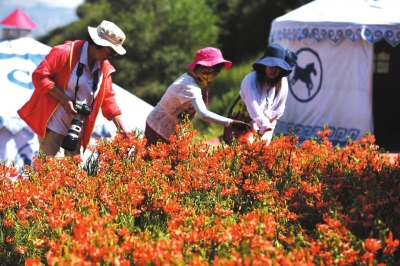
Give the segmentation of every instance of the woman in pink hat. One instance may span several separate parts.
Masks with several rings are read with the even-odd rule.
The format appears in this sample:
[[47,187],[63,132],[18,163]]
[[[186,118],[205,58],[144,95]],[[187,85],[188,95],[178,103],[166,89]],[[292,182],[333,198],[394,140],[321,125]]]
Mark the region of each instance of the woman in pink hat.
[[170,85],[158,104],[154,108],[147,118],[146,122],[145,135],[147,139],[147,146],[158,143],[158,141],[168,143],[170,135],[175,133],[176,126],[181,123],[186,115],[191,121],[197,113],[201,119],[205,121],[218,124],[227,127],[234,123],[245,124],[241,121],[233,120],[208,111],[202,97],[201,88],[206,88],[208,98],[208,89],[210,84],[220,72],[223,68],[227,70],[233,65],[230,61],[224,59],[220,50],[212,47],[207,47],[197,51],[193,62],[187,65],[189,71],[185,73],[177,79]]

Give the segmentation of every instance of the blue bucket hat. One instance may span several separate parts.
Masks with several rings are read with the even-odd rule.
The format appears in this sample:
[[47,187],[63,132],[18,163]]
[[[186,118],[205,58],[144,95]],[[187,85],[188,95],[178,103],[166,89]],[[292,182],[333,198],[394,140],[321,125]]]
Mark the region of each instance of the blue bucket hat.
[[290,65],[285,61],[286,51],[280,44],[271,44],[266,47],[264,54],[264,56],[262,57],[252,65],[253,69],[257,69],[258,68],[267,66],[272,67],[280,67],[282,70],[281,76],[284,77],[289,75],[292,71],[292,69]]

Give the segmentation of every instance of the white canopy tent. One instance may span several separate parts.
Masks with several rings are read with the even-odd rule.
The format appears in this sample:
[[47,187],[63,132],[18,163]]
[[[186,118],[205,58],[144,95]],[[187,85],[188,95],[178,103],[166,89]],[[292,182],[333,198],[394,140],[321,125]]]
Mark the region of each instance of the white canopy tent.
[[374,133],[373,100],[373,76],[383,66],[376,63],[378,59],[374,53],[374,44],[384,39],[392,47],[400,47],[400,0],[316,0],[273,20],[268,43],[278,43],[296,53],[298,57],[298,64],[288,78],[290,86],[290,92],[287,100],[285,114],[280,118],[275,133],[287,134],[292,128],[301,141],[316,136],[316,132],[328,124],[332,130],[331,141],[335,144],[345,144],[348,136],[353,140],[359,139],[367,132]]
[[[43,58],[52,48],[39,42],[31,38],[20,38],[15,40],[0,41],[0,133],[0,162],[5,161],[9,164],[12,160],[19,169],[25,164],[30,164],[32,156],[35,156],[38,152],[39,148],[37,137],[32,131],[19,117],[17,112],[21,107],[30,97],[34,88],[31,79],[32,73]],[[113,83],[113,87],[116,94],[116,99],[123,113],[124,123],[130,131],[144,131],[146,118],[153,108],[152,106]],[[92,144],[97,137],[111,137],[115,135],[116,128],[112,122],[107,120],[99,113],[92,137]]]

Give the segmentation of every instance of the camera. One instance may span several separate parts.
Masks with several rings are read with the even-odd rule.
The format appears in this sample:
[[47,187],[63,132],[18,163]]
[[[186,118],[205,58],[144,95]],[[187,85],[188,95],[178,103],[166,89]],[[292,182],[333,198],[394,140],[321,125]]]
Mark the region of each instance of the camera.
[[61,147],[66,150],[71,151],[75,151],[76,148],[78,143],[78,139],[80,132],[82,128],[83,122],[84,117],[90,115],[92,111],[90,107],[89,106],[85,104],[81,104],[74,102],[74,109],[79,113],[74,116],[74,117],[71,122],[71,124],[67,134],[64,138]]
[[92,111],[90,107],[88,105],[84,104],[80,104],[76,102],[74,102],[73,106],[74,108],[78,113],[79,114],[86,116],[90,115]]

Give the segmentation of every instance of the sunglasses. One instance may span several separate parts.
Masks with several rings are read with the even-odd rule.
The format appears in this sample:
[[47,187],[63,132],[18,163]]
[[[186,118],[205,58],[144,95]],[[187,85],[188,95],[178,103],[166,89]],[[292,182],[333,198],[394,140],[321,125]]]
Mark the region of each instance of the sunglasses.
[[215,74],[215,75],[219,74],[221,70],[213,67],[207,67],[199,65],[198,67],[199,71],[205,74]]
[[104,46],[110,56],[114,57],[118,55],[118,53],[113,50],[111,51],[105,46]]

